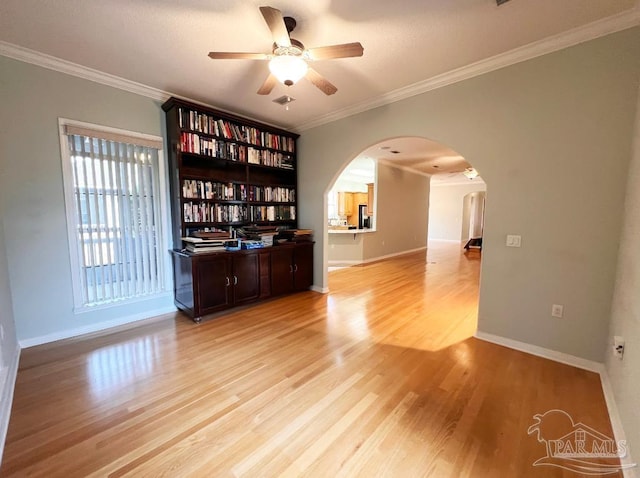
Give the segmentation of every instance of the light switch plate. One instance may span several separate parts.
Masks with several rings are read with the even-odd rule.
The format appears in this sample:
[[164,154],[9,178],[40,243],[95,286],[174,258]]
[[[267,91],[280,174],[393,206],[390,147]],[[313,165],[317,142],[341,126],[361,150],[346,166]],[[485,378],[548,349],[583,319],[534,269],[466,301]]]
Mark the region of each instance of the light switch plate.
[[521,236],[519,235],[507,235],[506,242],[506,246],[511,247],[521,247]]

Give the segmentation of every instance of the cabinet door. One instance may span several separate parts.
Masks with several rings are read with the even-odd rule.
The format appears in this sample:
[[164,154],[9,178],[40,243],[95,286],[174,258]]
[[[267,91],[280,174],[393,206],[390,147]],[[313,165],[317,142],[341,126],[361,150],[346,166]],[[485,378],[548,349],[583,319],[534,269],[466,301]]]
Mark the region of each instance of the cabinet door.
[[338,192],[338,215],[343,216],[349,216],[353,214],[353,193],[349,192]]
[[372,183],[368,183],[367,186],[368,190],[367,211],[368,215],[371,216],[374,214],[374,184]]
[[293,256],[294,248],[285,246],[280,247],[276,246],[271,249],[271,292],[273,296],[293,291]]
[[349,216],[352,215],[354,210],[353,205],[353,193],[349,192],[345,192],[345,215]]
[[230,306],[232,302],[231,297],[231,259],[225,254],[219,254],[196,259],[195,269],[196,281],[195,279],[197,304],[196,309],[196,316],[200,316],[220,310]]
[[313,243],[298,243],[295,249],[294,262],[294,270],[295,290],[307,290],[313,285]]
[[252,253],[248,254],[238,254],[233,257],[233,263],[234,303],[237,304],[257,299],[260,294],[259,257],[258,253]]

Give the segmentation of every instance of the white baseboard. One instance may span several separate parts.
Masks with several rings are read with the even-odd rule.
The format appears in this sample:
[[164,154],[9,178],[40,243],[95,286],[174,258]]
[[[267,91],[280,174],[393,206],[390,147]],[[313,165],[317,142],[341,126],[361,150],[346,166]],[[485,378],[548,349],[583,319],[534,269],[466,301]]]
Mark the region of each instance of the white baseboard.
[[[626,437],[613,391],[613,390],[606,367],[600,374],[601,382],[607,408],[614,436],[613,438],[618,442],[622,440],[626,441]],[[636,478],[637,474],[634,468],[623,469],[623,476],[626,478]],[[631,453],[627,447],[627,455],[624,460],[625,463],[634,463]]]
[[329,292],[329,288],[328,287],[324,287],[324,288],[314,285],[313,284],[310,288],[310,290],[324,294],[328,293]]
[[382,260],[394,257],[400,256],[417,252],[424,251],[427,249],[427,245],[421,247],[409,250],[402,251],[377,257],[364,260],[362,263],[365,264]]
[[526,343],[503,337],[479,331],[473,335],[478,339],[500,345],[544,358],[601,374],[605,371],[604,364],[563,353]]
[[0,464],[2,461],[3,451],[9,424],[14,391],[19,362],[20,352],[20,348],[17,346],[11,362],[8,367],[8,372],[2,390],[0,390]]
[[151,318],[157,316],[174,312],[178,309],[174,305],[166,307],[128,316],[75,328],[41,336],[25,339],[19,341],[21,348],[27,348],[43,344],[87,334],[104,330],[123,325]]
[[348,267],[358,265],[360,265],[364,262],[361,260],[329,260],[328,262],[328,266],[331,267]]
[[342,260],[328,261],[328,266],[353,266],[366,264],[382,260],[404,255],[422,251],[426,250],[428,246],[424,246],[417,248],[398,252],[385,255],[362,260]]

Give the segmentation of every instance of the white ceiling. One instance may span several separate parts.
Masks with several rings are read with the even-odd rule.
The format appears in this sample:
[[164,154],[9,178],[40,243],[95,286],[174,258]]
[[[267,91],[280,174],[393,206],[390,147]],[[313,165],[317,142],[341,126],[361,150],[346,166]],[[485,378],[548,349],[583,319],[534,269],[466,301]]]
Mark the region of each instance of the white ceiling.
[[[368,148],[355,158],[343,171],[339,178],[344,181],[367,183],[373,182],[375,174],[375,161],[383,162],[392,166],[411,170],[425,175],[432,176],[431,184],[439,186],[469,183],[471,180],[462,174],[465,169],[472,167],[465,159],[454,150],[436,142],[422,138],[412,137],[402,137],[383,141]],[[477,183],[483,183],[482,177],[478,176],[472,180]]]
[[[108,0],[0,0],[0,54],[56,67],[56,58],[132,82],[231,111],[290,129],[304,129],[327,119],[389,101],[399,94],[448,73],[542,41],[558,42],[559,34],[572,43],[639,23],[640,0],[511,0],[498,8],[494,0],[308,0]],[[279,9],[286,15],[294,17],[299,24],[291,36],[311,47],[359,41],[364,47],[364,57],[314,62],[313,67],[338,87],[338,93],[327,97],[304,79],[290,88],[279,84],[268,97],[255,94],[268,73],[267,62],[244,60],[211,60],[206,56],[209,51],[241,51],[270,53],[273,39],[257,7],[266,4]],[[297,98],[288,111],[271,101],[285,94]],[[400,160],[408,167],[412,161],[422,163],[425,158],[409,156]],[[33,51],[54,57],[40,61]],[[419,150],[430,158],[435,151]]]

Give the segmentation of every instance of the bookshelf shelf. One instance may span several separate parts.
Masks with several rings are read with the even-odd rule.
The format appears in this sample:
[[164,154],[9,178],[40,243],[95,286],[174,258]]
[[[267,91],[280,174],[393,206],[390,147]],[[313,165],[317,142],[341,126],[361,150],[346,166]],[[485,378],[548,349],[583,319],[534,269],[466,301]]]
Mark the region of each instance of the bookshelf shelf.
[[[181,249],[181,238],[194,232],[194,227],[200,227],[204,230],[213,229],[222,224],[241,226],[249,225],[257,221],[271,223],[285,219],[294,229],[297,225],[296,216],[297,203],[296,134],[234,115],[171,97],[162,107],[166,113],[169,153],[172,208],[172,234],[174,248]],[[211,211],[195,211],[201,204],[209,207],[226,206],[238,206],[241,210],[228,212],[241,219],[235,221],[217,221]],[[276,207],[275,211],[259,211],[251,207]],[[195,222],[194,217],[207,219]],[[263,221],[267,216],[274,219]]]

